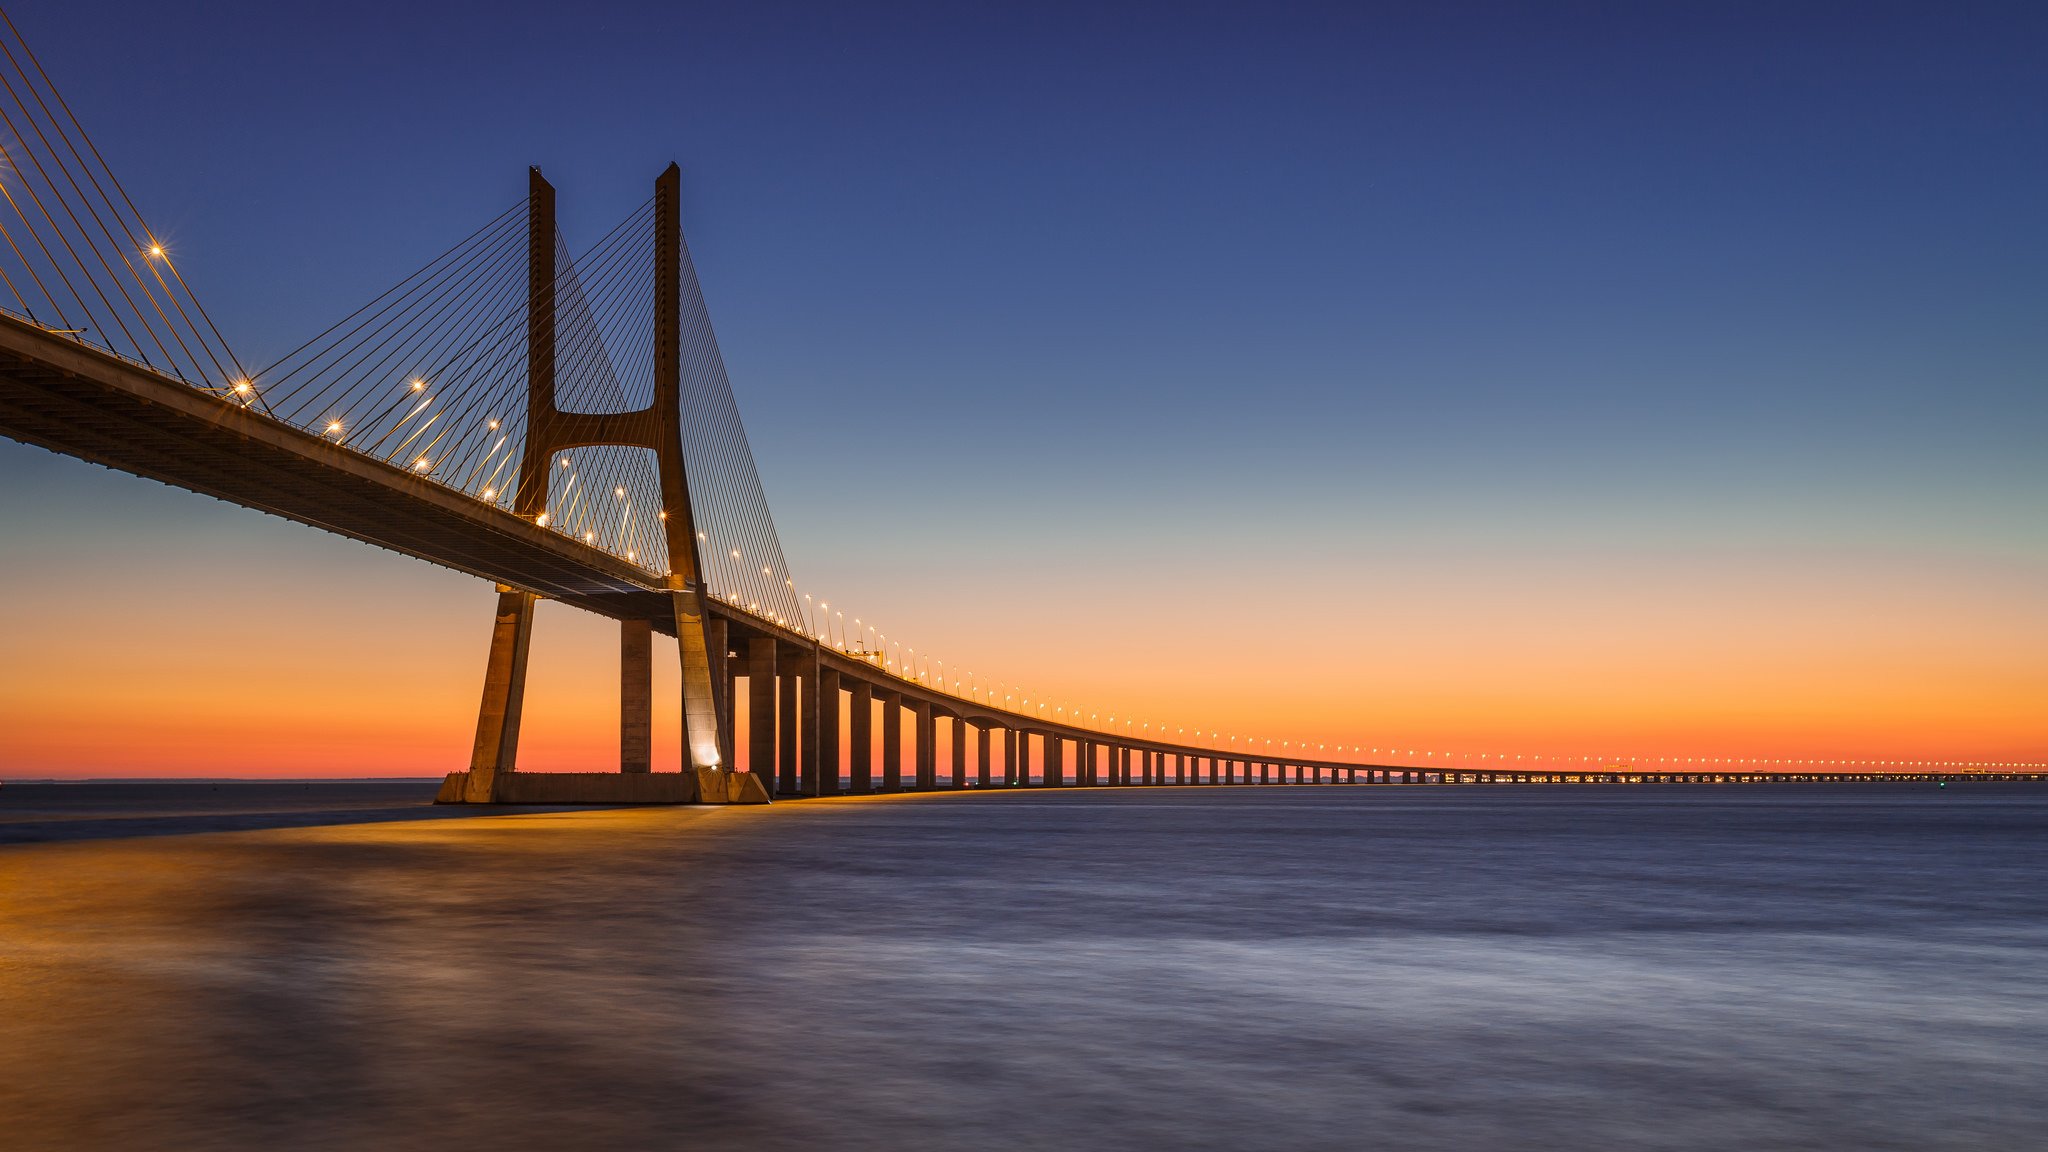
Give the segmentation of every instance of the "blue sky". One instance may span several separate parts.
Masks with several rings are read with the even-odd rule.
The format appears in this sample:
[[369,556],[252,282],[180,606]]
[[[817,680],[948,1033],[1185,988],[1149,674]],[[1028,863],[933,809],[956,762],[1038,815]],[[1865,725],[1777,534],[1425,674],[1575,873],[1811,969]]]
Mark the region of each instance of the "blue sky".
[[[244,359],[264,363],[417,266],[523,194],[524,166],[537,162],[557,186],[570,239],[594,237],[640,201],[668,159],[685,168],[685,224],[793,569],[817,587],[989,662],[1051,663],[1028,645],[1084,641],[986,617],[988,603],[1038,603],[1056,621],[1076,597],[1105,596],[1147,624],[1123,640],[1143,651],[1216,586],[1299,606],[1335,587],[1378,596],[1377,565],[1431,561],[1447,574],[1577,558],[1593,573],[1642,564],[1764,563],[1819,574],[1920,562],[1971,573],[2044,571],[2048,351],[2048,8],[1987,4],[1127,5],[207,5],[204,9],[81,0],[13,13]],[[0,444],[0,476],[50,478],[50,500],[91,499],[27,450]]]

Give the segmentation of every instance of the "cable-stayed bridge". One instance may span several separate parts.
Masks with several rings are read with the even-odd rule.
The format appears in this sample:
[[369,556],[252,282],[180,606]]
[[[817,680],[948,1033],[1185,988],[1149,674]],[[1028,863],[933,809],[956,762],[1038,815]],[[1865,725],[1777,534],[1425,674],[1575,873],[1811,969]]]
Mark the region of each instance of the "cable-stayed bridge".
[[[0,434],[288,518],[493,581],[499,592],[470,764],[444,785],[443,799],[473,801],[736,801],[878,790],[1075,785],[1868,778],[1873,772],[1730,765],[1645,770],[1625,763],[1542,768],[1393,766],[1179,743],[1037,714],[845,643],[795,591],[751,455],[681,225],[681,173],[671,164],[640,206],[583,252],[573,253],[555,224],[555,189],[534,169],[526,196],[402,281],[272,364],[251,366],[238,357],[10,21],[0,46]],[[535,603],[545,596],[621,623],[621,756],[617,772],[519,774],[516,758]],[[681,667],[684,771],[652,772],[652,633],[676,636]],[[741,709],[748,723],[746,747],[734,746]],[[1993,774],[2035,775],[1999,764]]]

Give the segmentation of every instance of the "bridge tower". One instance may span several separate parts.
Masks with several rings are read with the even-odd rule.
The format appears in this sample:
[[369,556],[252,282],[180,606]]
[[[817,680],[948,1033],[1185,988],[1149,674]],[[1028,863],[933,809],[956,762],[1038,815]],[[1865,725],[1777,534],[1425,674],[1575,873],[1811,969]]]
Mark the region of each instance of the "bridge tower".
[[593,446],[639,447],[655,452],[663,505],[661,517],[668,554],[667,597],[680,652],[685,780],[651,779],[652,620],[628,619],[621,621],[621,774],[599,782],[593,773],[559,783],[581,795],[545,795],[515,784],[517,745],[536,595],[501,584],[470,769],[462,790],[466,803],[503,802],[516,799],[651,799],[767,801],[766,793],[753,773],[732,773],[724,762],[722,678],[714,675],[708,638],[704,571],[683,452],[680,320],[681,267],[680,169],[672,162],[655,182],[652,399],[647,409],[599,413],[563,411],[556,403],[557,286],[555,192],[537,167],[529,170],[527,363],[528,373],[526,433],[513,512],[538,523],[547,511],[554,457],[569,449]]

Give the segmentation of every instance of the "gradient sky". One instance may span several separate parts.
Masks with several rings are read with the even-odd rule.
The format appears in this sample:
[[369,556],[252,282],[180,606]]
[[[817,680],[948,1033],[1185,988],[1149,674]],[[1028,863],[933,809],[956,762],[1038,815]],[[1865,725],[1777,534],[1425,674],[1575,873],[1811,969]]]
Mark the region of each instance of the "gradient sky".
[[[245,362],[266,364],[515,202],[534,163],[559,187],[562,225],[578,247],[641,201],[668,159],[685,169],[685,227],[798,584],[948,662],[1099,713],[1267,739],[1474,754],[2048,760],[2048,10],[2036,4],[1092,5],[171,5],[71,0],[12,13]],[[493,599],[485,583],[186,493],[0,441],[0,775],[429,774],[465,766]],[[615,763],[616,630],[610,623],[550,605],[539,620],[523,767],[598,768]]]

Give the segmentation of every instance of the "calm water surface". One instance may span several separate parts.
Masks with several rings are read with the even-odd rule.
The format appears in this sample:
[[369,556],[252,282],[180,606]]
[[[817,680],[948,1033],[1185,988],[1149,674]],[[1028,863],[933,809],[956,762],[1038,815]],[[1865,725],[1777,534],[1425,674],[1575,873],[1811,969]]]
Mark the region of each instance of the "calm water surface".
[[0,1144],[8,1148],[1457,1149],[2033,1149],[2048,1138],[2048,789],[2019,785],[1818,787],[1220,788],[904,797],[731,809],[572,811],[407,823],[362,816],[364,792],[335,799],[327,826],[0,846]]

